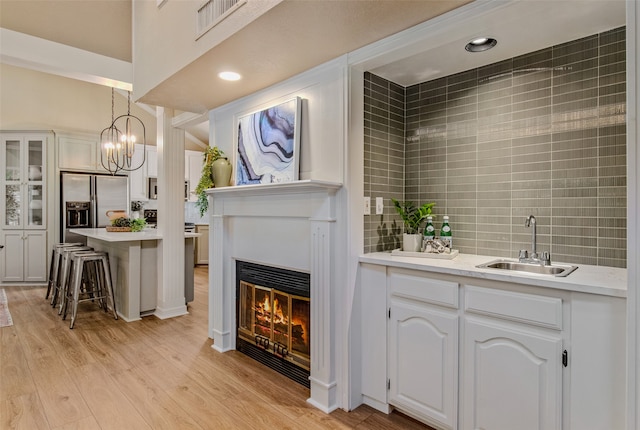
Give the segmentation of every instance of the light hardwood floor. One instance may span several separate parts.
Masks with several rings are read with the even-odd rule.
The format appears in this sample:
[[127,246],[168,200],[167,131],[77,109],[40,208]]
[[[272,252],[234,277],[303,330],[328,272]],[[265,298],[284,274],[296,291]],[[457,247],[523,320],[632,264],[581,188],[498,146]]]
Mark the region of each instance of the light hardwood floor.
[[211,348],[212,340],[207,337],[207,267],[197,267],[196,272],[195,301],[188,306],[189,315],[162,321],[152,316],[130,323],[114,319],[89,303],[81,304],[74,329],[69,330],[68,321],[62,321],[44,298],[46,289],[42,287],[4,287],[14,326],[0,328],[0,429],[173,429],[426,429],[430,428],[398,413],[384,415],[364,405],[349,413],[339,410],[327,415],[307,404],[309,390],[237,352],[219,353]]

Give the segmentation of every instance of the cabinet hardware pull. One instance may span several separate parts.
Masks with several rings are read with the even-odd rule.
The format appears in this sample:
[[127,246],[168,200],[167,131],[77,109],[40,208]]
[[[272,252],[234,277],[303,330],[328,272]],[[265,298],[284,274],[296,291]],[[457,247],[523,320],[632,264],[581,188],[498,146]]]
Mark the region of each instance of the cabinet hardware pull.
[[564,367],[567,367],[568,365],[568,353],[566,349],[565,349],[562,354],[562,363]]

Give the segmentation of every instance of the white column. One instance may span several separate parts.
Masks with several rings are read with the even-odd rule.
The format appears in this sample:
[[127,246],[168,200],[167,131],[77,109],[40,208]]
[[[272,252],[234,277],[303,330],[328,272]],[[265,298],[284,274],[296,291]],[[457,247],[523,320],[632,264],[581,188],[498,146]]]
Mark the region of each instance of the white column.
[[[212,348],[220,352],[224,352],[235,349],[235,271],[225,267],[233,262],[224,254],[229,245],[225,239],[225,216],[219,213],[215,213],[210,217],[209,272],[210,292],[209,296],[210,336],[214,340]],[[210,202],[209,211],[212,207],[213,200],[209,197]]]
[[158,228],[162,236],[158,248],[159,256],[157,306],[154,314],[159,318],[164,319],[186,314],[184,272],[194,268],[185,268],[184,207],[184,131],[171,126],[171,120],[174,111],[157,107],[157,139],[158,183],[159,188],[158,199]]
[[311,220],[311,249],[311,326],[312,330],[311,349],[311,370],[310,374],[311,396],[307,401],[326,413],[330,413],[337,408],[337,385],[335,375],[335,310],[333,306],[332,269],[332,239],[333,220]]

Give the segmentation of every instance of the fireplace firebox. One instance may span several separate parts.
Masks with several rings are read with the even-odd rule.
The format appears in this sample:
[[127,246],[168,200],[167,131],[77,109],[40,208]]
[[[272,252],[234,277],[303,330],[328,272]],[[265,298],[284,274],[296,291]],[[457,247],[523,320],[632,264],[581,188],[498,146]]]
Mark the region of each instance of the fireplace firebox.
[[236,261],[236,278],[237,328],[236,349],[281,373],[306,387],[310,387],[309,377],[310,373],[310,275],[305,273],[240,261]]

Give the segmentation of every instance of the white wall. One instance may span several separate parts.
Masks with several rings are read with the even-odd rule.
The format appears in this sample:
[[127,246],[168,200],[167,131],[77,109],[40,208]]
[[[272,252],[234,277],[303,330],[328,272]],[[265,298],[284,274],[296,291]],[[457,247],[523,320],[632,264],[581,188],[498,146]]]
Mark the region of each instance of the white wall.
[[159,9],[156,0],[133,1],[133,62],[135,69],[133,87],[137,99],[221,42],[280,2],[281,0],[248,1],[236,12],[222,21],[198,40],[196,40],[196,19],[197,11],[205,1],[190,0],[166,1]]
[[211,111],[209,118],[212,131],[210,145],[216,145],[225,152],[235,167],[234,145],[237,140],[238,117],[278,104],[295,96],[302,97],[300,160],[300,179],[321,180],[344,183],[344,129],[345,71],[346,57],[341,57],[279,84]]
[[[0,63],[0,130],[47,130],[90,133],[97,135],[111,122],[111,89],[105,86]],[[147,144],[156,145],[156,124],[155,111],[153,114],[132,103],[131,112],[145,123]],[[127,113],[127,99],[120,93],[116,91],[115,98],[115,116]],[[198,144],[193,142],[185,142],[186,149],[203,150]]]
[[[0,130],[15,129],[47,129],[84,132],[98,134],[111,122],[111,89],[104,86],[4,64],[0,64]],[[155,144],[156,137],[155,128],[155,118],[145,111],[134,105],[131,112],[143,120],[147,129],[147,140]],[[116,115],[126,113],[127,99],[116,92],[115,101]]]

